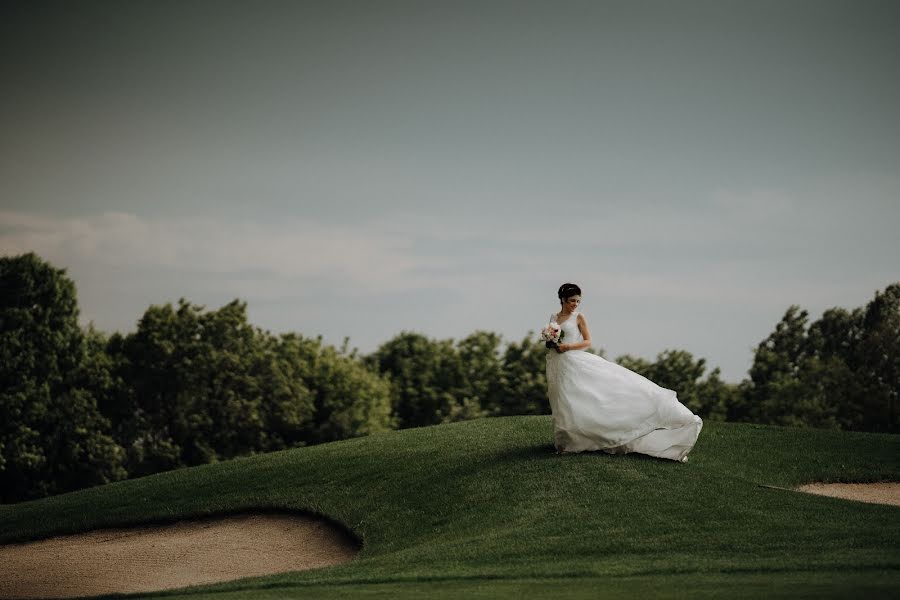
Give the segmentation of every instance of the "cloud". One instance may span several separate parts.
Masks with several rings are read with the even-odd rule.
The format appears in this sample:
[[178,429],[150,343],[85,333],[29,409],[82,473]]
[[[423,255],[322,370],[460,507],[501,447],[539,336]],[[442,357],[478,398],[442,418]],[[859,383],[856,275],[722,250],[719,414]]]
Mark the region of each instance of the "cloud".
[[149,219],[130,214],[110,212],[95,216],[77,217],[55,217],[10,211],[0,213],[0,254],[13,255],[32,251],[57,264],[87,263],[96,269],[115,267],[156,269],[242,276],[252,272],[280,279],[327,278],[344,279],[361,290],[377,291],[411,284],[419,261],[410,253],[411,240],[398,235],[387,235],[352,227],[325,225],[308,221],[294,221],[265,225],[249,222],[232,222],[211,218]]

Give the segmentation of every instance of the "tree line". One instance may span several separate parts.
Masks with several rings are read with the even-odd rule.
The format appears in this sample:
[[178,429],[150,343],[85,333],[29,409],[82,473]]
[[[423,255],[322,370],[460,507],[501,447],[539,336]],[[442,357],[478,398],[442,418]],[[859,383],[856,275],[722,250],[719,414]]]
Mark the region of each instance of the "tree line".
[[[214,311],[185,301],[148,307],[133,332],[108,334],[79,326],[75,286],[65,273],[34,254],[0,258],[0,502],[14,502],[162,471],[389,430],[491,416],[549,413],[544,368],[545,349],[534,333],[506,344],[496,332],[477,331],[460,340],[438,340],[413,332],[402,332],[367,355],[297,333],[275,334],[250,325],[245,303],[236,300]],[[684,350],[666,350],[652,361],[625,355],[615,361],[678,393],[680,401],[706,420],[744,421],[871,431],[898,431],[897,397],[900,386],[900,284],[892,284],[861,309],[831,309],[813,324],[799,307],[790,307],[771,335],[759,344],[748,378],[737,385],[722,381],[718,367],[708,372],[706,361]]]

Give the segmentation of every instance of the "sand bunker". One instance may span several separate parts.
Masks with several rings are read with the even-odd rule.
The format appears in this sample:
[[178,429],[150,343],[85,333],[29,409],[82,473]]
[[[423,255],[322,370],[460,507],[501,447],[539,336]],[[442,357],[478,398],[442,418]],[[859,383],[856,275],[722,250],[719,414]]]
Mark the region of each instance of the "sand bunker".
[[62,536],[34,542],[0,546],[0,598],[55,598],[116,593],[144,592],[231,580],[245,577],[319,568],[349,561],[359,552],[359,544],[337,527],[318,519],[297,515],[252,514],[182,522],[161,526],[98,530],[83,534]]
[[813,483],[794,488],[798,491],[869,503],[886,504],[900,506],[900,482],[880,482],[878,483]]

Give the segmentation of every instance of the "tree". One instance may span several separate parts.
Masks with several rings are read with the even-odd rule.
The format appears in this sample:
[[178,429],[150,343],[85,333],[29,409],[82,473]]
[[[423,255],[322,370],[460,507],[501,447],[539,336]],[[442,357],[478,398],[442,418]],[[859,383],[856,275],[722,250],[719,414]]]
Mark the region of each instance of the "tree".
[[791,306],[774,331],[758,346],[750,372],[750,380],[744,382],[730,418],[782,424],[876,431],[898,431],[897,399],[900,387],[900,284],[893,284],[880,293],[865,307],[849,311],[839,308],[826,310],[820,319],[806,326],[807,312]]
[[465,401],[467,385],[462,362],[451,340],[431,340],[419,333],[403,332],[381,346],[365,359],[367,364],[378,373],[388,378],[391,386],[392,409],[398,427],[405,428],[436,424],[448,421]]
[[264,361],[259,370],[259,383],[262,395],[265,400],[263,407],[264,427],[267,436],[265,447],[259,450],[278,450],[305,445],[309,442],[307,435],[316,409],[313,393],[309,386],[313,382],[312,365],[320,345],[317,341],[305,339],[295,334],[286,334],[277,337],[267,333],[262,337],[261,342],[264,346]]
[[533,332],[529,332],[519,343],[510,343],[503,354],[500,399],[494,409],[494,414],[501,415],[536,414],[550,414],[550,407],[547,395],[546,368],[546,355],[548,351],[543,342],[539,341]]
[[[795,305],[789,307],[773,332],[758,345],[750,372],[750,383],[743,388],[742,404],[729,416],[736,420],[759,422],[775,422],[781,424],[791,424],[796,422],[795,409],[801,406],[802,388],[799,384],[799,375],[803,369],[807,345],[806,332],[808,312]],[[805,418],[812,418],[814,410],[807,404],[804,408]]]
[[900,431],[900,339],[900,282],[889,286],[881,293],[877,292],[874,299],[867,305],[862,320],[862,331],[857,353],[858,357],[856,367],[869,394],[863,408],[862,428],[871,431]]
[[503,374],[503,366],[500,348],[502,337],[496,333],[484,331],[476,331],[457,343],[457,350],[462,367],[464,382],[464,391],[462,399],[451,413],[450,420],[461,420],[481,417],[497,411],[503,396],[502,378]]
[[121,479],[126,475],[122,467],[123,451],[107,433],[109,423],[101,416],[90,390],[96,380],[106,377],[102,363],[94,361],[88,341],[78,325],[78,312],[75,286],[63,270],[54,268],[32,253],[19,256],[0,258],[0,500],[7,502],[28,499]]
[[389,383],[367,367],[354,354],[346,355],[346,348],[338,350],[330,346],[323,346],[320,338],[312,340],[293,334],[285,334],[278,341],[278,355],[284,359],[285,369],[291,373],[290,379],[300,383],[309,390],[312,407],[311,416],[299,433],[304,443],[319,443],[365,435],[389,429],[392,425],[391,408],[391,391]]
[[696,395],[699,402],[692,410],[705,420],[723,421],[728,419],[728,412],[738,396],[739,386],[723,381],[720,376],[722,371],[717,367],[708,374],[706,378],[697,384]]
[[212,312],[181,299],[177,305],[151,306],[139,321],[137,331],[123,338],[111,338],[109,352],[117,368],[115,375],[124,385],[115,396],[116,402],[103,402],[106,413],[118,419],[116,430],[129,452],[129,471],[134,475],[205,463],[299,444],[313,417],[314,408],[311,394],[285,348],[248,323],[245,304],[236,300]]
[[390,397],[388,384],[354,358],[322,344],[320,339],[308,339],[293,333],[277,336],[252,327],[247,320],[246,305],[236,300],[212,312],[181,299],[178,305],[151,306],[140,320],[136,332],[123,338],[113,336],[107,348],[115,367],[115,393],[103,405],[110,416],[117,416],[116,431],[128,449],[131,474],[145,474],[249,454],[341,439],[383,430],[390,426]]

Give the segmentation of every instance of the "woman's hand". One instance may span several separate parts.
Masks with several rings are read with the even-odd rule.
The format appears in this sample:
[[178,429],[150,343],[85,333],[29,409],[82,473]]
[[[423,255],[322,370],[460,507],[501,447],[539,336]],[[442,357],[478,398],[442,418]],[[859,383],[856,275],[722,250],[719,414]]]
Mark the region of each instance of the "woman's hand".
[[557,348],[557,349],[559,353],[563,353],[565,352],[569,349],[567,344],[559,344]]

